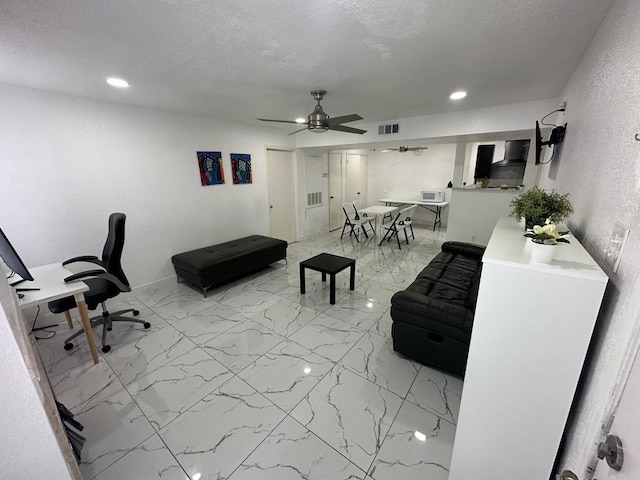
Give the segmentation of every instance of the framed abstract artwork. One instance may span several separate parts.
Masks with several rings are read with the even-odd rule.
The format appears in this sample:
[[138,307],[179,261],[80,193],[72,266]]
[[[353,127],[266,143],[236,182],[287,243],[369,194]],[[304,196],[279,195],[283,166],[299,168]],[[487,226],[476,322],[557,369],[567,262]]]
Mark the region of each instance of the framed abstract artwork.
[[202,152],[198,151],[197,156],[201,182],[202,186],[223,184],[225,183],[223,166],[221,152]]
[[234,184],[252,184],[252,175],[251,158],[250,154],[246,154],[230,153],[233,183]]

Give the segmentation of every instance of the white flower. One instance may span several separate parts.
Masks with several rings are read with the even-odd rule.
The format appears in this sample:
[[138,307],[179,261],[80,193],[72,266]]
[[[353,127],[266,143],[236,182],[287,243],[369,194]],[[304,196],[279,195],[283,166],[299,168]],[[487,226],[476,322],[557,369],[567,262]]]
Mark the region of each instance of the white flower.
[[569,232],[558,232],[556,225],[548,219],[543,226],[538,225],[534,225],[531,232],[524,235],[526,237],[530,238],[537,243],[551,245],[555,245],[559,242],[564,243],[571,243],[566,239],[562,237]]
[[[545,233],[555,239],[559,237],[560,235],[558,232],[554,223],[549,223],[547,224],[541,228],[541,233]],[[534,231],[535,233],[535,228]]]

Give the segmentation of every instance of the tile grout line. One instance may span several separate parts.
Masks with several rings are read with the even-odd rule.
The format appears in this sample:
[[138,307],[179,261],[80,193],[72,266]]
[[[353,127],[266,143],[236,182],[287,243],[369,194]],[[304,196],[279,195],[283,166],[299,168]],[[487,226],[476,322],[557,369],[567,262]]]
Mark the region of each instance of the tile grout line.
[[[404,405],[410,392],[414,385],[422,368],[419,369],[404,397],[401,397],[385,387],[379,385],[364,377],[358,373],[341,364],[344,359],[362,339],[368,333],[387,338],[386,336],[379,334],[371,329],[377,327],[382,318],[389,312],[386,309],[375,322],[372,326],[367,329],[363,329],[360,327],[355,327],[362,330],[362,335],[356,340],[353,343],[337,361],[329,360],[334,365],[326,373],[322,375],[311,389],[294,407],[288,410],[292,413],[300,404],[303,400],[307,398],[328,375],[335,369],[337,365],[348,370],[368,382],[378,387],[395,394],[402,399],[401,404],[393,419],[390,423],[384,438],[380,445],[380,448],[374,457],[371,464],[366,471],[356,465],[348,458],[331,446],[323,439],[308,428],[303,425],[288,413],[277,405],[263,394],[248,384],[252,389],[271,404],[275,406],[286,414],[285,416],[247,456],[233,471],[231,475],[240,467],[245,460],[251,456],[278,427],[289,417],[294,421],[299,424],[318,439],[328,446],[348,461],[352,465],[356,467],[359,471],[363,471],[367,475],[385,441],[390,430],[395,422],[400,411]],[[204,348],[195,342],[188,336],[177,328],[174,323],[168,321],[152,307],[139,298],[133,297],[138,301],[147,307],[151,312],[159,317],[162,321],[171,326],[179,333],[181,338],[185,338],[194,346],[190,350],[177,357],[164,363],[153,370],[155,371],[162,368],[176,359],[188,354],[197,348],[205,353],[214,360],[222,364],[227,371],[232,374],[230,378],[210,392],[205,394],[204,398],[222,387],[226,384],[234,379],[234,377],[247,384],[239,375],[240,372],[260,359],[268,354],[286,341],[291,342],[303,348],[311,353],[318,355],[315,351],[308,348],[290,339],[290,337],[302,328],[307,325],[320,315],[325,314],[325,312],[332,307],[330,305],[321,311],[315,310],[317,313],[315,317],[311,319],[291,333],[287,333],[283,335],[274,330],[254,320],[243,313],[239,312],[233,308],[215,300],[211,305],[204,305],[203,308],[193,312],[194,314],[211,307],[216,304],[222,305],[243,316],[282,337],[282,340],[266,352],[262,354],[242,369],[237,373],[229,369],[216,359]],[[360,283],[363,284],[370,281],[375,281],[383,286],[389,283],[380,280],[376,280],[376,277],[381,274],[387,274],[392,273],[387,270],[385,265],[398,260],[397,256],[395,259],[384,259],[385,266],[380,262],[377,263],[378,266],[374,273],[368,273],[360,278]],[[166,449],[168,450],[172,457],[183,471],[185,470],[172,452],[171,452],[163,438],[159,435],[159,431],[154,428],[154,432],[150,436],[128,451],[120,458],[103,469],[92,478],[100,474],[122,459],[145,442],[149,440],[154,435],[158,435]],[[127,387],[122,381],[119,375],[115,373],[109,362],[103,353],[101,356],[107,365],[111,370],[129,396],[151,426],[151,422]],[[331,251],[336,249],[339,253],[348,254],[340,250],[340,245],[332,241],[330,235],[324,235],[329,241],[324,245],[319,244],[314,248],[327,248]],[[396,252],[400,258],[410,259],[408,253],[412,251],[408,248],[400,252]],[[350,326],[354,326],[351,322],[329,315],[330,317],[345,323]],[[281,295],[268,292],[274,295],[289,301],[296,301]],[[222,332],[219,332],[214,338],[218,337],[234,327],[233,325]],[[358,249],[358,252],[351,252],[360,259],[361,249]],[[258,285],[252,285],[251,290],[256,290],[261,291]],[[162,428],[166,428],[170,424],[180,417],[179,415]],[[185,409],[188,410],[203,399],[200,399]],[[340,298],[340,301],[344,300],[349,294],[348,292]],[[314,308],[301,304],[298,302],[302,308]],[[295,270],[289,272],[285,272],[285,275],[291,275]],[[397,288],[403,288],[399,284]],[[146,375],[153,373],[149,371]],[[189,314],[184,318],[189,318]],[[132,382],[140,379],[136,378]],[[395,251],[392,255],[396,255]],[[439,240],[440,244],[443,241]],[[306,253],[301,254],[306,256]],[[413,402],[409,401],[414,406]],[[166,327],[162,326],[161,329]],[[423,253],[417,251],[417,253]],[[289,266],[287,264],[285,268]],[[326,358],[321,355],[322,358]],[[439,415],[435,415],[440,418]],[[444,420],[448,422],[445,418]]]

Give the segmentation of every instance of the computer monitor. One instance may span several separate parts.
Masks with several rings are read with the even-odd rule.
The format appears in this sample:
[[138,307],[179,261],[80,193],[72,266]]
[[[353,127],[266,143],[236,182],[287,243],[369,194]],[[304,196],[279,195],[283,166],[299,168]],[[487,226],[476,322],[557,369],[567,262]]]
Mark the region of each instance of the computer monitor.
[[0,227],[0,256],[11,270],[19,275],[21,279],[9,285],[14,286],[24,281],[33,281],[34,279],[13,247]]

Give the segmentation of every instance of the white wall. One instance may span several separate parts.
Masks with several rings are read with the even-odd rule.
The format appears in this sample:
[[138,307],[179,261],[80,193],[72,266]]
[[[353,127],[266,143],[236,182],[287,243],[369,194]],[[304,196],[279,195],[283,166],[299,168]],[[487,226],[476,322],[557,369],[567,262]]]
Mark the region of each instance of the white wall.
[[[100,254],[105,239],[109,212],[121,211],[127,214],[127,236],[123,258],[126,272],[132,285],[141,285],[173,274],[170,258],[173,254],[251,234],[268,234],[268,211],[266,181],[265,145],[286,147],[292,140],[277,129],[255,129],[206,118],[128,106],[0,84],[0,205],[0,224],[28,266],[51,263],[82,254]],[[201,187],[196,157],[196,150],[222,151],[226,184]],[[253,185],[232,185],[229,155],[233,152],[252,154]]]
[[[549,99],[466,111],[402,119],[400,135],[378,136],[376,123],[362,123],[359,128],[367,129],[367,133],[360,135],[329,132],[318,135],[297,135],[297,144],[299,148],[316,147],[325,147],[329,150],[343,150],[374,142],[406,140],[410,143],[426,139],[437,139],[439,143],[430,145],[421,157],[410,158],[411,153],[385,153],[369,151],[369,176],[367,204],[376,204],[378,199],[396,193],[404,198],[418,194],[423,188],[445,188],[449,181],[453,180],[455,186],[462,186],[463,175],[468,169],[468,160],[471,155],[471,141],[487,135],[503,139],[514,138],[523,138],[523,131],[532,131],[536,120],[558,107],[558,99]],[[540,168],[533,165],[534,155],[530,155],[525,174],[524,183],[528,186],[537,184]],[[433,215],[419,208],[416,214],[416,222],[429,225],[433,220]],[[462,162],[462,149],[456,164],[456,142],[466,146],[464,153],[467,162]],[[450,207],[443,210],[443,226],[447,226]],[[416,167],[423,177],[411,175],[411,169]],[[305,228],[310,232],[320,231],[316,225]],[[487,219],[490,223],[495,216],[492,211]],[[433,163],[424,163],[429,157]],[[452,143],[445,143],[449,138]]]
[[[580,399],[576,405],[575,414],[568,427],[567,442],[560,469],[570,468],[582,479],[587,478],[586,469],[595,454],[601,423],[607,419],[609,399],[621,386],[617,374],[629,343],[637,333],[635,329],[640,318],[640,299],[638,295],[640,263],[640,143],[633,136],[640,131],[640,12],[637,0],[617,0],[596,34],[582,60],[565,87],[561,99],[568,101],[566,115],[567,133],[559,156],[546,166],[540,183],[544,187],[570,192],[575,211],[567,223],[585,247],[611,278],[597,325]],[[619,221],[632,228],[617,275],[605,262],[605,249],[615,221]]]
[[[389,197],[404,199],[419,199],[421,191],[427,189],[446,189],[448,183],[453,180],[456,150],[456,144],[435,144],[424,150],[419,157],[410,152],[388,152],[372,151],[369,155],[367,198],[367,205],[377,205],[380,198]],[[418,208],[415,214],[415,222],[421,224],[433,224],[433,214]],[[442,221],[445,227],[448,209],[443,209]]]
[[328,146],[334,147],[367,143],[434,138],[440,139],[470,135],[494,134],[498,132],[513,132],[534,129],[536,120],[558,107],[558,99],[539,100],[479,109],[469,110],[402,119],[400,133],[391,135],[377,135],[378,123],[359,123],[353,125],[368,131],[364,135],[348,134],[330,131],[322,134],[302,135],[297,136],[297,146],[301,148]]
[[502,216],[508,215],[510,208],[509,204],[513,197],[522,192],[513,189],[509,190],[491,189],[452,189],[448,223],[446,234],[446,241],[458,241],[475,243],[486,246],[498,219]]
[[0,431],[2,435],[0,439],[0,477],[4,479],[33,478],[72,479],[48,419],[36,386],[31,378],[10,325],[10,315],[15,322],[21,320],[11,298],[13,295],[4,279],[0,279],[0,401],[3,410],[0,416]]

